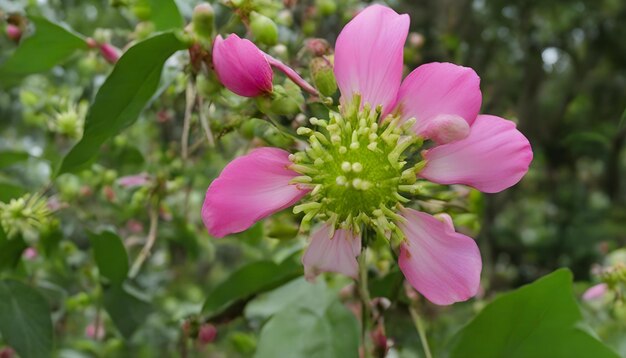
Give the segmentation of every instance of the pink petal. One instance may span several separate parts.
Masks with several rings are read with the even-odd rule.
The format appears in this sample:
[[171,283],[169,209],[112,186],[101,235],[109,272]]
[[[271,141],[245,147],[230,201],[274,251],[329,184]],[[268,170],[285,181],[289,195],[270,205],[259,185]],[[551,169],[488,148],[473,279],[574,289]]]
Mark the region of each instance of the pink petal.
[[256,149],[248,154],[234,160],[226,166],[218,178],[214,180],[208,188],[202,210],[202,219],[208,231],[212,236],[221,237],[246,230],[257,221],[292,205],[309,192],[300,189],[296,186],[288,183],[299,174],[287,168],[291,163],[288,158],[289,153],[281,149],[265,147]]
[[360,93],[362,97],[362,104],[369,103],[374,107],[381,105],[389,110],[394,104],[402,78],[403,58],[403,48],[407,37],[410,19],[407,14],[399,15],[391,9],[380,5],[372,5],[361,12],[343,28],[336,41],[334,63],[334,71],[342,97],[342,103],[346,104],[350,102],[355,93]]
[[478,292],[482,265],[480,253],[474,240],[468,236],[455,232],[449,223],[443,222],[430,215],[410,209],[403,209],[401,215],[408,221],[398,224],[408,241],[402,244],[399,260],[399,267],[411,285],[433,303],[440,305],[447,305],[472,298]]
[[403,81],[398,94],[397,109],[405,120],[414,117],[417,121],[414,129],[418,135],[423,135],[430,121],[438,115],[456,115],[466,120],[468,124],[472,124],[479,112],[482,99],[480,88],[480,78],[471,68],[460,66],[450,63],[429,63],[420,66],[410,73]]
[[305,276],[309,279],[313,279],[321,272],[334,272],[343,274],[354,278],[358,278],[358,264],[356,258],[360,253],[361,249],[361,240],[359,236],[348,230],[342,229],[338,229],[334,231],[334,236],[330,237],[331,224],[325,223],[313,232],[311,242],[302,259],[302,262],[305,267]]
[[605,283],[601,283],[591,287],[584,292],[582,297],[584,301],[589,301],[601,298],[608,292],[608,285]]
[[250,97],[258,96],[272,91],[272,79],[273,75],[270,65],[265,57],[264,53],[248,40],[239,38],[236,34],[231,34],[224,40],[218,35],[215,39],[213,47],[213,62],[216,73],[221,83],[231,91],[241,96]]
[[479,115],[471,128],[469,136],[462,140],[432,148],[425,153],[424,157],[427,163],[419,175],[429,180],[441,184],[465,184],[487,193],[493,193],[501,191],[518,183],[528,170],[533,154],[529,141],[517,129],[513,122],[492,115]]

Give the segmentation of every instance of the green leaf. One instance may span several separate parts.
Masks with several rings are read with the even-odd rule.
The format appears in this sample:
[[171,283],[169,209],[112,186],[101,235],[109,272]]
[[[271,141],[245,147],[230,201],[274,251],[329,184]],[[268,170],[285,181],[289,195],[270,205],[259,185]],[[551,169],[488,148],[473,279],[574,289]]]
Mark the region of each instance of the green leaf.
[[151,9],[150,14],[150,20],[154,23],[156,31],[163,31],[178,28],[183,28],[184,22],[176,3],[174,0],[149,0],[149,4]]
[[0,272],[4,270],[9,270],[15,268],[18,264],[21,258],[23,251],[28,247],[24,241],[21,237],[17,237],[12,239],[8,239],[1,225],[0,227]]
[[577,327],[582,317],[573,296],[572,285],[572,273],[565,269],[561,269],[511,293],[505,294],[493,301],[470,323],[460,331],[452,345],[451,357],[479,357],[484,358],[497,357],[520,358],[530,357],[537,358],[583,358],[587,357],[602,358],[618,358],[616,354],[593,337]]
[[18,198],[22,196],[27,193],[27,190],[21,186],[10,183],[4,182],[0,182],[0,202],[8,202],[12,199]]
[[111,318],[114,324],[121,333],[126,339],[130,339],[135,332],[146,320],[148,316],[153,310],[149,302],[128,286],[115,285],[104,289],[103,306]]
[[121,239],[115,233],[108,231],[104,231],[98,234],[89,233],[89,238],[93,248],[95,260],[101,275],[108,279],[111,283],[119,285],[123,283],[127,277],[129,266],[129,261],[127,253]]
[[124,129],[134,123],[158,87],[162,69],[165,62],[171,55],[177,51],[185,48],[185,44],[173,33],[162,33],[138,43],[124,53],[107,79],[98,92],[94,101],[87,114],[83,138],[72,149],[63,160],[57,175],[67,172],[74,172],[87,167],[99,151],[102,144],[112,137],[118,134]]
[[29,154],[27,152],[19,151],[2,151],[0,154],[0,168],[4,168],[20,162],[25,160],[29,158]]
[[14,349],[23,358],[51,357],[53,342],[53,331],[49,307],[44,297],[36,290],[20,282],[12,280],[1,280],[0,285],[0,331],[4,341]]
[[249,264],[236,271],[232,274],[224,281],[216,286],[208,296],[205,302],[202,310],[205,315],[211,317],[223,312],[231,306],[239,302],[248,300],[255,295],[270,290],[283,284],[302,274],[302,267],[300,263],[291,256],[280,264],[277,264],[271,261],[260,261]]
[[67,28],[42,17],[36,17],[34,16],[29,18],[35,26],[35,33],[22,41],[20,45],[12,56],[0,66],[0,78],[4,80],[7,77],[17,77],[48,70],[66,59],[79,49],[86,50],[88,47],[83,37]]
[[290,306],[273,316],[262,328],[255,358],[270,358],[279,357],[302,358],[343,358],[358,357],[359,337],[359,327],[355,316],[339,300],[334,300],[321,310],[317,307]]

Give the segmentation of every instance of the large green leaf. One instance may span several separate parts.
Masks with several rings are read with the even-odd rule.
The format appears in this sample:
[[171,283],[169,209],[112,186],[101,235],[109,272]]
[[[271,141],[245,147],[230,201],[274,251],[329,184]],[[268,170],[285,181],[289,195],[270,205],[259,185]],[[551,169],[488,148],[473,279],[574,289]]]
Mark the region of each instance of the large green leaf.
[[28,192],[25,188],[15,184],[6,182],[0,182],[0,202],[8,202],[12,199],[18,198],[22,196]]
[[90,233],[89,237],[93,248],[95,260],[97,264],[100,274],[108,279],[111,283],[121,285],[127,277],[129,266],[128,256],[125,248],[120,238],[115,233],[108,231],[104,231],[98,234]]
[[1,280],[0,285],[0,332],[4,340],[23,358],[29,358],[50,357],[53,344],[53,330],[48,303],[43,296],[33,288],[18,281],[10,280]]
[[184,23],[183,19],[175,1],[173,0],[148,0],[150,8],[150,20],[154,23],[156,31],[163,31],[183,27]]
[[452,346],[451,357],[477,357],[486,358],[495,357],[524,358],[528,357],[539,358],[585,358],[589,357],[600,358],[618,358],[616,354],[593,337],[577,327],[582,317],[572,292],[572,275],[568,270],[562,269],[551,274],[513,292],[501,296],[490,304],[469,324],[459,332]]
[[36,17],[34,16],[29,18],[35,26],[35,33],[22,41],[13,55],[0,66],[0,79],[13,78],[39,72],[48,70],[65,60],[77,50],[88,48],[84,38],[67,28],[42,17]]
[[114,324],[126,339],[130,339],[134,333],[146,320],[148,316],[152,311],[152,307],[148,301],[128,286],[114,285],[109,287],[105,288],[103,301],[104,307],[111,318]]
[[320,304],[326,304],[325,308],[314,304],[309,307],[301,305],[286,306],[286,308],[273,316],[264,326],[261,332],[255,358],[272,358],[279,357],[302,358],[343,358],[358,357],[359,337],[359,328],[355,315],[336,299],[327,303],[320,300]]
[[203,307],[203,313],[209,317],[214,316],[224,311],[235,303],[248,300],[255,295],[275,288],[289,281],[298,276],[302,275],[302,265],[292,256],[287,259],[280,264],[277,264],[271,261],[260,261],[249,264],[236,271],[232,274],[224,281],[215,287],[208,296]]
[[25,160],[29,158],[29,153],[22,151],[14,151],[11,150],[7,151],[0,151],[0,168],[7,167]]
[[8,269],[13,269],[19,263],[21,256],[23,252],[27,247],[27,246],[23,239],[19,237],[8,239],[5,232],[0,225],[0,271]]
[[173,33],[162,33],[138,43],[125,52],[116,65],[114,69],[98,92],[94,101],[87,114],[83,138],[65,157],[57,174],[76,171],[85,168],[99,151],[102,144],[136,121],[141,112],[157,89],[164,63],[174,52],[185,48],[185,44]]

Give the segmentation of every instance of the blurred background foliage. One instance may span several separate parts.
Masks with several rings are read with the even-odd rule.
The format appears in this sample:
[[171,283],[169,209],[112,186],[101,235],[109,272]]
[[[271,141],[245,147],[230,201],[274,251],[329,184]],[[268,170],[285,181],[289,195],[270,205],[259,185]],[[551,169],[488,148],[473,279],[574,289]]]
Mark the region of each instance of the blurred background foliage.
[[[305,100],[293,84],[278,77],[274,82],[284,84],[286,96],[278,112],[224,90],[209,73],[195,78],[200,99],[188,119],[190,127],[188,157],[180,155],[191,70],[187,53],[180,52],[166,62],[157,93],[137,122],[101,147],[97,160],[89,169],[53,177],[64,155],[81,138],[87,107],[113,67],[97,50],[81,50],[51,70],[17,78],[0,71],[0,193],[4,213],[12,212],[10,206],[35,208],[42,199],[54,213],[43,212],[37,224],[18,225],[19,219],[7,214],[2,217],[5,234],[11,237],[8,227],[19,227],[20,247],[3,246],[0,256],[0,276],[32,281],[52,306],[56,351],[60,357],[119,356],[251,356],[273,356],[263,329],[265,319],[295,320],[288,313],[273,317],[282,305],[293,305],[310,297],[321,297],[323,317],[346,317],[336,306],[338,296],[350,308],[353,289],[345,278],[328,277],[312,287],[302,283],[298,256],[306,242],[289,211],[230,238],[215,241],[204,231],[199,214],[206,187],[230,159],[259,144],[288,146],[293,140],[283,132],[320,111],[320,104]],[[576,294],[600,279],[598,273],[626,242],[626,2],[619,0],[423,0],[385,2],[397,11],[411,15],[411,30],[405,51],[406,73],[424,62],[447,61],[472,67],[482,77],[483,113],[497,114],[515,121],[532,144],[535,156],[529,174],[516,186],[498,195],[485,195],[459,187],[446,194],[463,199],[461,209],[447,208],[462,231],[476,237],[484,257],[483,294],[472,302],[442,309],[423,302],[434,352],[443,352],[451,336],[498,293],[513,289],[565,266],[574,273]],[[30,31],[27,18],[39,16],[68,25],[75,32],[123,49],[163,29],[180,28],[190,20],[196,0],[176,0],[178,11],[166,11],[165,2],[154,0],[0,0],[2,16]],[[245,4],[272,20],[277,28],[248,34],[261,49],[288,63],[309,79],[308,65],[317,54],[309,39],[322,38],[331,45],[344,24],[367,2],[354,0],[244,0]],[[406,308],[408,301],[392,258],[379,255],[371,295],[391,298],[394,303],[385,315],[387,334],[395,343],[394,356],[420,357],[421,348]],[[610,300],[582,305],[588,321],[611,347],[626,357],[626,314]],[[114,231],[131,258],[130,277],[123,285],[112,284],[121,273],[105,273],[92,253],[103,230]],[[214,2],[218,32],[246,35],[246,28],[233,10],[237,1]],[[0,36],[0,64],[10,58],[18,46],[8,36]],[[250,272],[265,272],[253,277],[241,273],[233,287],[224,287],[228,277],[251,264]],[[151,236],[158,239],[143,266],[136,259]],[[285,286],[255,298],[240,287],[254,287],[266,292],[287,282]],[[120,178],[141,174],[141,185],[126,185]],[[216,288],[233,296],[205,300]],[[206,136],[203,116],[207,116],[215,145]],[[25,250],[21,260],[15,261],[10,253]],[[205,335],[188,345],[185,338]],[[227,301],[235,296],[238,306]]]

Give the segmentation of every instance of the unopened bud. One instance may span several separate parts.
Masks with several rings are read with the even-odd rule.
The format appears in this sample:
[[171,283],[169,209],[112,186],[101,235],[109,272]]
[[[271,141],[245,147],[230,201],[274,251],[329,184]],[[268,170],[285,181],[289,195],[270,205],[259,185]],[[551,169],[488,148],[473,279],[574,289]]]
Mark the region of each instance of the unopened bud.
[[201,326],[198,332],[198,339],[201,344],[206,344],[210,343],[214,341],[217,335],[217,330],[215,326],[211,324],[207,323]]
[[316,0],[316,6],[318,10],[322,16],[327,16],[331,15],[335,13],[337,9],[337,5],[335,1],[336,0]]
[[121,50],[110,44],[106,43],[105,43],[100,46],[100,52],[104,59],[108,62],[112,64],[114,64],[118,61],[121,56]]
[[331,96],[337,91],[337,85],[333,69],[332,56],[329,56],[330,58],[319,57],[313,58],[310,64],[310,71],[315,85],[319,92],[325,96]]
[[250,25],[250,30],[256,40],[264,44],[272,46],[278,42],[278,28],[276,24],[268,17],[256,12],[252,12],[250,18],[251,18]]
[[423,133],[425,137],[431,139],[439,144],[445,144],[460,140],[465,138],[469,135],[470,129],[469,125],[465,119],[457,115],[447,114],[443,114],[432,118]]
[[8,23],[6,27],[6,33],[9,39],[10,39],[15,42],[19,41],[22,35],[21,29],[16,25]]
[[214,22],[215,12],[213,8],[210,4],[205,2],[198,5],[194,8],[192,16],[192,29],[196,35],[202,38],[210,41],[213,36],[214,30]]
[[310,51],[316,56],[322,56],[330,53],[330,48],[331,50],[330,44],[324,39],[318,38],[314,38],[306,41],[306,48]]
[[267,114],[288,115],[294,115],[300,112],[304,102],[304,98],[299,87],[294,83],[287,79],[282,86],[278,85],[274,86],[274,91],[270,97],[257,97],[257,104],[262,112]]

